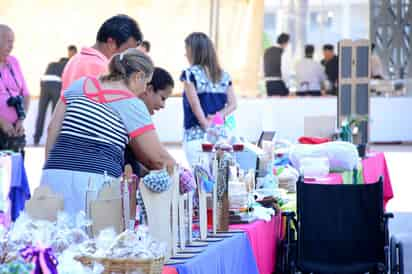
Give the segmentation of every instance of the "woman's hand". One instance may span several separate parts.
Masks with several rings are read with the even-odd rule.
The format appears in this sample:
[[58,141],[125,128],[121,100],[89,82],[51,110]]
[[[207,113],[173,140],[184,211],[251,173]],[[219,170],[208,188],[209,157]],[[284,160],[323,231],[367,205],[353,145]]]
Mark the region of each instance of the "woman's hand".
[[12,124],[4,120],[0,120],[0,128],[9,136],[15,136],[15,129]]
[[208,116],[203,120],[200,122],[200,126],[206,131],[212,124],[212,122],[214,118],[213,114],[212,116]]
[[23,120],[19,120],[16,122],[15,129],[15,135],[18,136],[23,136],[25,132],[25,130],[23,124]]

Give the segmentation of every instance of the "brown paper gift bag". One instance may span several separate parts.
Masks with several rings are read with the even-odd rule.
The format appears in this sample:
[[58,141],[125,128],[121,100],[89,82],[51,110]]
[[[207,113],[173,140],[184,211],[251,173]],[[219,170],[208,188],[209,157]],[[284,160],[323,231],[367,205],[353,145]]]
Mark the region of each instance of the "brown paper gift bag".
[[63,198],[59,195],[55,193],[47,186],[42,185],[35,189],[33,196],[28,202],[27,200],[25,207],[26,207],[26,211],[29,216],[34,219],[38,219],[52,221],[56,221],[57,219],[58,212],[64,210],[64,202]]
[[95,201],[90,201],[90,216],[93,222],[92,229],[93,236],[97,236],[100,231],[106,228],[113,227],[117,233],[124,231],[123,209],[123,205],[120,185],[120,181],[116,180],[104,185],[99,192]]

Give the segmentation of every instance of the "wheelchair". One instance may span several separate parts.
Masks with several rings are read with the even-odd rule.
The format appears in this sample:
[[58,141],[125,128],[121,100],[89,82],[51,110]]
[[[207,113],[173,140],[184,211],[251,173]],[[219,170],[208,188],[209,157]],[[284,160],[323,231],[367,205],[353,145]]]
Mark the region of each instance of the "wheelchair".
[[[395,273],[403,274],[400,264],[402,260],[399,242],[393,239],[390,244],[388,224],[389,219],[393,218],[393,214],[384,212],[383,197],[383,181],[382,176],[377,183],[369,184],[350,184],[332,185],[304,183],[304,178],[300,177],[297,183],[297,212],[283,212],[285,222],[285,231],[283,239],[278,247],[279,253],[276,273],[290,274],[291,273],[313,274],[339,273],[343,274],[350,273],[368,273],[372,274]],[[392,246],[392,250],[399,250],[390,252]],[[388,262],[392,261],[392,265]]]

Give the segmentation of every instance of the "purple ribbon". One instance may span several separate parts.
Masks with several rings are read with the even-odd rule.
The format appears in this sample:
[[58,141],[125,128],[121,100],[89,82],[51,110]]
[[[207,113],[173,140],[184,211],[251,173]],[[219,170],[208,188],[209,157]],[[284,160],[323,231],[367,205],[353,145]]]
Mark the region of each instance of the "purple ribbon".
[[57,269],[58,262],[51,248],[44,248],[38,247],[28,246],[20,250],[20,254],[25,261],[29,263],[33,263],[35,267],[31,274],[58,274]]

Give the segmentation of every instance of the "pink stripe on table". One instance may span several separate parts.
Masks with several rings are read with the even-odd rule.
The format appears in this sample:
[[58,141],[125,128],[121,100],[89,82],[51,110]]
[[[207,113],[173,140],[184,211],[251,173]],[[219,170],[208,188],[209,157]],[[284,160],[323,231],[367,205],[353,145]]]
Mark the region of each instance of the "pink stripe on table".
[[[385,207],[389,200],[393,198],[393,192],[390,177],[385,158],[384,153],[379,152],[368,153],[368,157],[362,160],[363,171],[363,175],[364,183],[368,184],[377,182],[380,176],[383,176],[383,183],[384,201]],[[312,179],[305,179],[305,183],[322,184],[342,184],[343,180],[341,174],[335,173],[331,173],[327,177]]]
[[166,266],[164,266],[163,269],[162,274],[178,274],[177,270],[175,269],[177,268]]
[[259,271],[260,274],[271,274],[274,272],[276,263],[276,248],[281,237],[282,229],[282,219],[280,211],[277,216],[272,217],[270,222],[259,221],[249,224],[245,224],[231,225],[230,228],[233,229],[239,229],[243,230],[247,233],[253,252],[255,256]]

